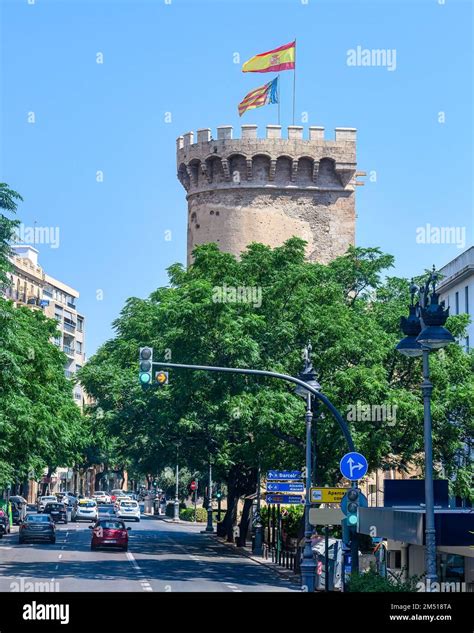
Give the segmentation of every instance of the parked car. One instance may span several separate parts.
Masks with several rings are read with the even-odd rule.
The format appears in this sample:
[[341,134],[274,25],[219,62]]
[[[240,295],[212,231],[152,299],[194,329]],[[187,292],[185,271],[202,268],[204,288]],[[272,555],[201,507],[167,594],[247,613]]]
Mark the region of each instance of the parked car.
[[67,508],[64,503],[56,503],[47,503],[44,510],[44,513],[49,515],[55,523],[62,522],[66,524],[68,523]]
[[71,521],[87,520],[96,522],[98,518],[97,502],[95,500],[86,498],[84,499],[80,499],[74,506],[71,513]]
[[105,492],[103,491],[97,491],[91,496],[97,501],[98,505],[99,503],[103,503],[107,504],[111,502],[111,496]]
[[51,543],[56,543],[56,530],[55,525],[49,515],[45,514],[27,514],[20,526],[19,535],[19,543],[22,544],[28,541],[47,541]]
[[117,517],[121,519],[129,519],[138,522],[140,521],[140,508],[138,502],[134,500],[130,499],[120,500],[116,511]]
[[12,510],[12,518],[13,524],[19,524],[25,517],[27,513],[27,500],[21,496],[15,495],[10,497],[10,501]]
[[128,551],[128,532],[131,528],[127,528],[122,520],[114,519],[99,519],[94,526],[89,526],[92,531],[91,546],[91,550],[95,550],[101,547],[108,547],[119,548],[124,551]]
[[58,501],[56,496],[54,495],[49,495],[45,496],[41,496],[38,498],[37,507],[37,512],[39,513],[43,512],[45,507],[47,503],[53,502],[57,502]]
[[4,534],[10,533],[10,524],[9,519],[6,513],[3,509],[0,509],[0,538],[2,538]]

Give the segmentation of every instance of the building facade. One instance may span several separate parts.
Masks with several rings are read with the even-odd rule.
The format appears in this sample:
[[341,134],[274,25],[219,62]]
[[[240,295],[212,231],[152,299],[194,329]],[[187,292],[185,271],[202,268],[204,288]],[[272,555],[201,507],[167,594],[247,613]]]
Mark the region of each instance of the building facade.
[[346,252],[348,246],[355,243],[355,188],[357,175],[364,175],[356,170],[356,130],[352,128],[336,128],[334,140],[324,139],[324,128],[315,126],[309,128],[309,138],[303,139],[303,126],[288,126],[287,138],[282,138],[281,125],[266,125],[266,138],[258,138],[257,125],[242,125],[240,139],[234,139],[232,126],[217,127],[217,139],[213,139],[209,128],[198,130],[196,140],[192,131],[177,139],[177,158],[178,178],[186,191],[188,204],[188,237],[187,246],[188,264],[192,259],[192,251],[196,245],[211,242],[217,243],[221,250],[238,256],[251,242],[260,242],[273,247],[279,246],[292,236],[300,237],[307,242],[306,253],[309,260],[326,263]]
[[[11,300],[17,305],[43,311],[46,317],[56,320],[58,326],[57,335],[52,342],[66,354],[65,374],[70,380],[85,363],[85,318],[77,309],[78,291],[47,274],[38,262],[38,250],[30,245],[12,245],[13,256],[11,262],[13,270],[8,275],[12,284],[3,290],[4,298]],[[51,491],[72,489],[78,475],[67,468],[59,468],[47,481],[45,476],[42,483],[46,483]],[[80,384],[75,384],[73,390],[74,401],[82,408],[86,403],[87,397]],[[38,490],[38,481],[30,480],[28,501],[34,501]],[[87,471],[83,476],[87,479]]]
[[438,285],[438,291],[440,295],[440,300],[445,300],[445,306],[450,308],[450,315],[465,314],[470,315],[471,319],[465,340],[461,342],[467,352],[471,348],[474,342],[474,322],[472,318],[474,303],[474,246],[472,246],[440,269],[442,278]]

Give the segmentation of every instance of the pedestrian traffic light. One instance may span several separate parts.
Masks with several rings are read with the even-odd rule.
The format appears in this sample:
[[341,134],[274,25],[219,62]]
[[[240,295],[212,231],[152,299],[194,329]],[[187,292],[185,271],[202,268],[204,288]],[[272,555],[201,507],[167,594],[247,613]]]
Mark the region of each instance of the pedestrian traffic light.
[[167,384],[168,384],[169,380],[168,376],[168,372],[162,371],[158,371],[155,375],[155,379],[158,385],[163,386]]
[[358,520],[358,515],[360,499],[359,498],[360,492],[358,488],[350,488],[347,493],[347,521],[349,526],[353,527],[357,526]]
[[142,347],[139,351],[139,379],[142,386],[150,385],[152,381],[152,373],[153,353],[153,349],[149,347]]

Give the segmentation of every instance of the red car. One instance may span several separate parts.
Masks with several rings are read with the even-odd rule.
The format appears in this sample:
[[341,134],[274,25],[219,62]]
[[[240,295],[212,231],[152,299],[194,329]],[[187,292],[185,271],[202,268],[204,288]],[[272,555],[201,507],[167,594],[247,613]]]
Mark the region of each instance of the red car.
[[92,531],[91,550],[95,550],[101,547],[109,547],[122,549],[124,551],[128,551],[128,533],[131,529],[130,527],[126,527],[124,522],[122,520],[114,519],[99,519],[94,526],[89,526]]

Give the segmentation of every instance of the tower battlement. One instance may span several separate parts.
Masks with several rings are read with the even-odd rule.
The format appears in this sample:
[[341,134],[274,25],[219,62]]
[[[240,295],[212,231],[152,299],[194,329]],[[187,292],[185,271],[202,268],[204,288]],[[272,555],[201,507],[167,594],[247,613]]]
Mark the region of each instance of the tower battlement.
[[356,128],[335,128],[334,139],[325,139],[323,126],[310,126],[304,139],[304,126],[289,126],[283,139],[281,125],[266,125],[264,138],[258,136],[258,125],[241,125],[241,138],[233,138],[233,126],[224,125],[217,128],[217,138],[213,138],[211,128],[205,128],[184,134],[177,139],[177,158],[178,178],[186,191],[188,203],[188,262],[195,244],[216,241],[222,249],[238,255],[251,241],[260,241],[276,247],[294,234],[308,241],[307,255],[311,259],[326,262],[343,253],[354,240],[355,226],[354,192],[356,183]]

